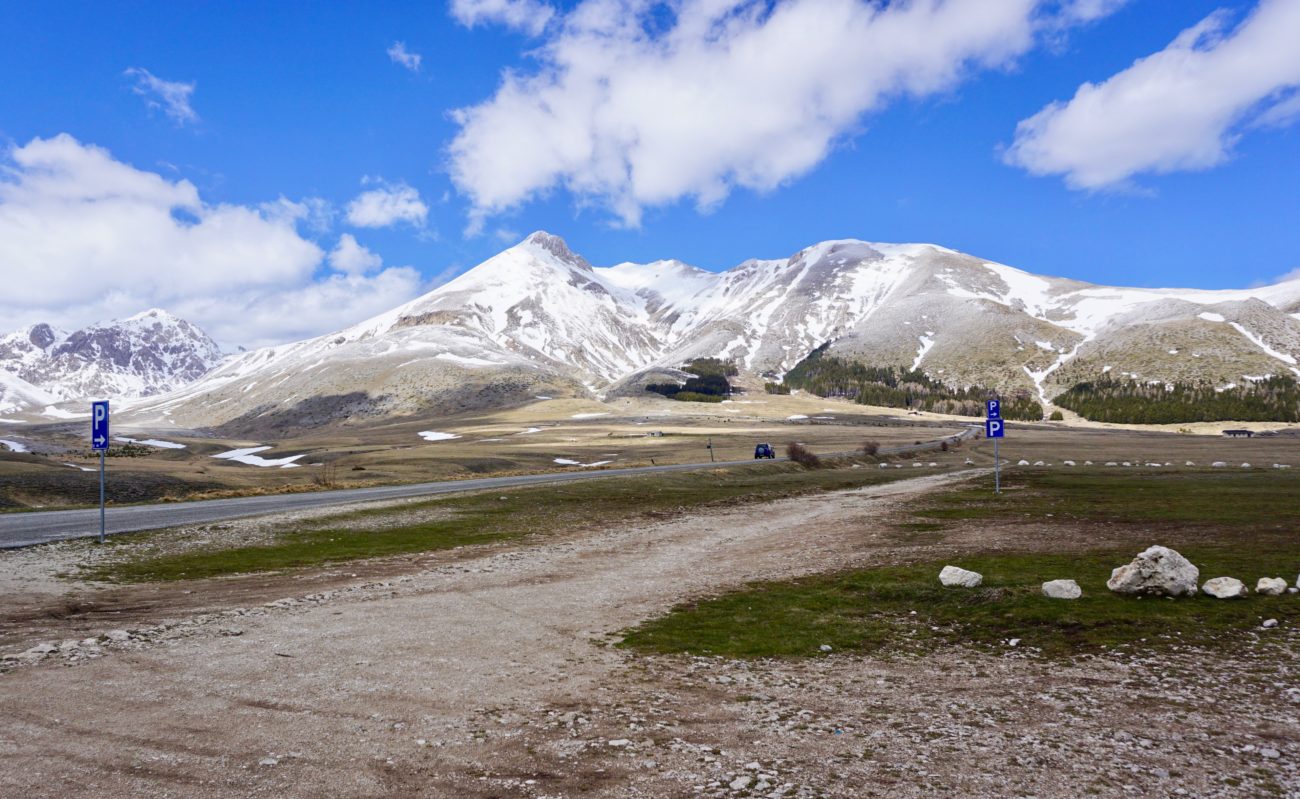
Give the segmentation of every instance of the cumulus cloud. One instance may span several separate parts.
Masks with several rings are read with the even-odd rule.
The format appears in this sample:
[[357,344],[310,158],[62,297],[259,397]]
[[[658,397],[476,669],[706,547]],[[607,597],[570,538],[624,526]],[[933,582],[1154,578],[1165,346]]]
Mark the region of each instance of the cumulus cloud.
[[1007,150],[1006,161],[1037,175],[1061,175],[1072,188],[1095,189],[1127,185],[1134,175],[1208,169],[1229,159],[1234,143],[1250,126],[1290,124],[1300,115],[1300,3],[1293,0],[1261,0],[1252,13],[1233,30],[1227,13],[1218,11],[1180,34],[1166,49],[1144,58],[1100,84],[1084,83],[1069,102],[1054,102],[1019,124],[1013,145]]
[[348,222],[355,227],[379,228],[391,226],[400,223],[407,223],[417,227],[423,227],[427,221],[428,207],[421,199],[416,189],[404,183],[389,184],[381,180],[368,180],[381,184],[376,188],[363,192],[348,204],[346,216]]
[[543,32],[547,24],[555,15],[555,10],[551,5],[535,0],[452,0],[450,10],[453,17],[462,24],[471,28],[481,24],[495,23],[536,36]]
[[198,123],[199,117],[190,104],[190,98],[196,87],[195,83],[172,82],[158,78],[145,69],[136,67],[126,69],[124,74],[134,79],[133,92],[145,98],[146,104],[151,108],[161,110],[178,125]]
[[422,55],[408,51],[404,42],[398,41],[389,47],[386,51],[392,61],[402,66],[412,72],[419,72],[421,65]]
[[328,262],[335,270],[351,275],[365,274],[379,268],[382,264],[382,257],[360,244],[352,234],[344,233],[340,238],[335,248],[329,253]]
[[[44,321],[70,329],[101,320],[120,318],[152,306],[165,307],[199,324],[226,346],[277,342],[309,332],[324,333],[407,300],[419,293],[420,279],[411,269],[385,269],[377,273],[328,271],[322,249],[298,233],[297,224],[310,218],[312,202],[280,200],[258,207],[205,202],[190,181],[169,179],[115,160],[109,152],[64,134],[9,148],[0,161],[0,268],[4,277],[4,302],[0,306],[0,331]],[[299,314],[295,303],[333,302],[333,318]],[[257,313],[262,308],[278,308],[278,313]]]
[[[549,29],[551,34],[534,54],[538,64],[532,73],[506,70],[492,98],[453,114],[461,129],[449,147],[449,168],[456,187],[471,200],[471,230],[481,229],[484,218],[556,188],[565,188],[581,202],[606,206],[626,225],[637,225],[644,208],[691,198],[704,209],[723,200],[735,187],[768,191],[813,169],[841,141],[860,130],[864,117],[900,97],[924,97],[950,90],[975,70],[1009,66],[1049,30],[1056,36],[1065,6],[1046,0],[918,0],[885,4],[866,0],[686,0],[584,0]],[[1094,1],[1085,14],[1092,19],[1119,4]]]
[[1085,23],[1094,21],[1110,15],[1126,4],[1130,0],[1067,0],[1062,6],[1059,17],[1061,21],[1068,23]]

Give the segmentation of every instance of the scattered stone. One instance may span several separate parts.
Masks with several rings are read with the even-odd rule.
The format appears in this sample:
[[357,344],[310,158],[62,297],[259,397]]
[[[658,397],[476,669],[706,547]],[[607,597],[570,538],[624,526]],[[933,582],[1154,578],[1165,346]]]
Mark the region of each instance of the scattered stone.
[[1261,748],[1258,752],[1263,758],[1272,760],[1280,758],[1280,753],[1277,749],[1271,748]]
[[127,631],[119,629],[111,630],[105,635],[110,641],[119,642],[125,642],[130,640],[131,636]]
[[746,789],[752,782],[752,777],[745,774],[734,779],[728,786],[733,790],[738,791]]
[[1042,593],[1047,597],[1057,599],[1079,599],[1082,594],[1081,588],[1074,579],[1058,579],[1044,582],[1041,587]]
[[1222,461],[1216,461],[1211,464],[1213,468],[1223,468],[1227,466],[1227,463]]
[[628,739],[616,739],[608,741],[608,746],[616,748],[623,748],[629,746],[632,742]]
[[978,573],[947,564],[941,571],[939,578],[942,585],[950,587],[964,587],[971,588],[979,586],[982,582],[982,575]]
[[1076,462],[1072,460],[1067,460],[1063,461],[1064,465],[1072,467],[1076,465]]
[[1241,464],[1241,468],[1247,469],[1251,468],[1251,464],[1248,462],[1244,462]]
[[1021,459],[1023,460],[1019,460],[1017,465],[1022,466],[1026,466],[1030,465],[1029,461],[1025,460]]
[[1257,581],[1256,592],[1261,595],[1273,596],[1283,594],[1287,587],[1286,581],[1281,578],[1266,578],[1261,578]]
[[1131,563],[1114,569],[1106,587],[1119,594],[1162,596],[1194,596],[1197,591],[1199,570],[1179,553],[1169,548],[1157,545],[1149,548],[1138,555]]
[[832,646],[825,644],[819,646],[819,650],[822,652],[828,653],[832,651]]
[[1278,626],[1278,620],[1274,618],[1271,618],[1264,621],[1261,626],[1265,629],[1270,629],[1274,628]]
[[1245,598],[1249,593],[1245,585],[1240,580],[1230,577],[1217,577],[1206,581],[1201,590],[1208,596],[1220,599]]
[[279,759],[275,757],[265,757],[258,762],[260,766],[269,767],[273,767],[279,764]]

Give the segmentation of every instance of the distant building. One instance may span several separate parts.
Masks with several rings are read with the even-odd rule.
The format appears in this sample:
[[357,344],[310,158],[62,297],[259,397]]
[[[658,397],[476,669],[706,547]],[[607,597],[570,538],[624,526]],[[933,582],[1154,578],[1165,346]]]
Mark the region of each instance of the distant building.
[[1233,430],[1224,430],[1223,433],[1228,436],[1235,438],[1243,436],[1249,438],[1253,437],[1254,433],[1252,430],[1242,429],[1235,429]]

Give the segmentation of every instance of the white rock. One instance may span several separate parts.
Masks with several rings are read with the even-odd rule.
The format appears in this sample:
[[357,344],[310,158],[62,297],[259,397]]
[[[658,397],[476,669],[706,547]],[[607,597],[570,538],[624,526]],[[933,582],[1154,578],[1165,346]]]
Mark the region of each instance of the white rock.
[[1042,592],[1046,597],[1060,599],[1077,599],[1081,597],[1082,593],[1081,589],[1075,580],[1069,579],[1058,579],[1044,582],[1041,587]]
[[947,564],[942,570],[939,577],[941,584],[950,587],[965,587],[970,588],[979,586],[982,582],[982,575],[978,573]]
[[1280,753],[1277,749],[1271,748],[1260,748],[1259,753],[1263,758],[1272,760],[1280,758]]
[[1261,578],[1257,581],[1256,592],[1261,595],[1266,595],[1270,596],[1279,595],[1285,592],[1287,585],[1285,580],[1281,578],[1266,578]]
[[1222,468],[1227,466],[1227,463],[1222,461],[1216,461],[1211,464],[1213,468]]
[[1240,580],[1230,577],[1218,577],[1207,580],[1201,589],[1205,594],[1218,599],[1245,598],[1248,593],[1246,586]]
[[1039,460],[1034,463],[1035,466],[1043,466],[1045,465],[1043,461]]
[[1251,464],[1248,462],[1244,462],[1241,464],[1241,468],[1245,468],[1246,469],[1251,468]]
[[1111,461],[1105,463],[1105,466],[1110,467],[1114,467],[1118,466],[1118,462]]
[[279,760],[275,757],[265,757],[259,761],[259,765],[268,767],[272,767],[278,765]]
[[1072,467],[1076,465],[1075,461],[1071,460],[1067,460],[1063,461],[1064,465]]
[[616,739],[608,741],[608,746],[616,748],[621,748],[629,746],[632,742],[628,739]]
[[1084,466],[1090,466],[1094,463],[1090,460],[1086,460]]
[[743,790],[751,784],[752,778],[747,775],[743,775],[734,779],[729,785],[731,789],[736,791]]
[[125,642],[130,640],[130,634],[124,630],[116,629],[118,630],[111,630],[105,635],[110,641],[121,642]]
[[1278,620],[1271,618],[1264,621],[1261,626],[1265,629],[1269,629],[1274,628],[1278,626]]
[[1157,545],[1149,548],[1141,553],[1130,563],[1113,570],[1106,587],[1119,594],[1166,596],[1194,596],[1197,591],[1199,570],[1179,553],[1169,548]]
[[825,644],[819,646],[819,650],[822,652],[827,652],[827,653],[832,651],[832,646]]
[[1194,462],[1189,460],[1185,462],[1185,466],[1190,467],[1196,466]]
[[1023,460],[1019,460],[1017,465],[1022,466],[1027,466],[1031,464],[1026,460],[1021,459]]

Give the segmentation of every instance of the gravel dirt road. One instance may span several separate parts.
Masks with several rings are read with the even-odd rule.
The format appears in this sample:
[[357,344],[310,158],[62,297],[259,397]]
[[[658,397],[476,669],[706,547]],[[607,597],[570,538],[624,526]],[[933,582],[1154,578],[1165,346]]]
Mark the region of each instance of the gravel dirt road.
[[1005,530],[971,530],[935,546],[892,534],[880,521],[908,499],[960,479],[970,473],[926,476],[862,489],[695,514],[572,538],[424,561],[418,571],[295,595],[287,578],[282,601],[174,617],[119,634],[107,644],[44,657],[0,676],[0,796],[193,797],[925,796],[945,793],[964,796],[1195,795],[1296,795],[1300,721],[1292,632],[1284,631],[1207,671],[1194,651],[1155,662],[1119,659],[1063,664],[953,650],[920,657],[878,658],[834,654],[800,661],[741,663],[709,658],[641,656],[611,647],[617,632],[683,601],[750,581],[1016,544]]

